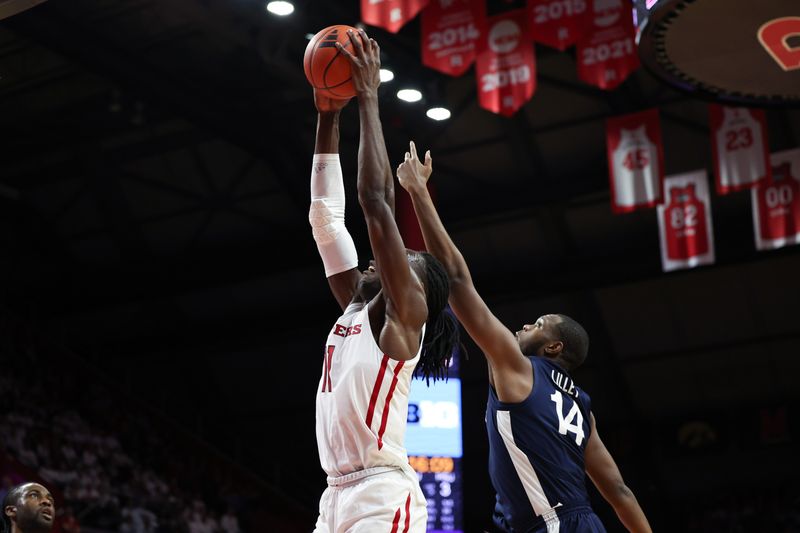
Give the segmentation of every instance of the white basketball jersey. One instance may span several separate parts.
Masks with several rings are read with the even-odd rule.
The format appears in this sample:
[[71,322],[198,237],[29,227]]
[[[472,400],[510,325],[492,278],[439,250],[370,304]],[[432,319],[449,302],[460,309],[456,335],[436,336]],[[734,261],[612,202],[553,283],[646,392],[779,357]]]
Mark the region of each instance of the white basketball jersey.
[[661,184],[658,178],[659,170],[658,153],[656,145],[648,138],[645,125],[633,130],[621,129],[620,143],[613,156],[613,164],[615,175],[615,201],[617,205],[628,207],[647,204],[657,199],[661,193]]
[[[316,433],[321,466],[328,476],[337,477],[368,468],[383,466],[396,466],[406,470],[410,468],[404,442],[406,429],[410,384],[415,367],[420,358],[421,346],[413,360],[397,361],[384,354],[376,344],[370,325],[367,305],[360,303],[349,305],[329,333],[324,353],[323,372],[317,391],[316,406]],[[420,335],[424,336],[424,325]]]
[[746,109],[724,107],[724,122],[716,133],[716,137],[720,182],[723,187],[732,187],[754,183],[766,174],[763,138],[760,125]]

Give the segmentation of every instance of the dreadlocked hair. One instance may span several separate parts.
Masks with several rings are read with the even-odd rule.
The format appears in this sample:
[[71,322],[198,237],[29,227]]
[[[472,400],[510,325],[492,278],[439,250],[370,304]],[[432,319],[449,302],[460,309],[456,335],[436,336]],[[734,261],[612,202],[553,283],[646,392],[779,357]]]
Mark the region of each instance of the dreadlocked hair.
[[428,315],[420,358],[415,373],[424,377],[428,386],[431,379],[447,379],[449,366],[453,351],[460,343],[458,326],[454,317],[446,310],[450,289],[449,279],[446,271],[440,261],[430,254],[425,252],[419,252],[424,260],[426,281],[425,285]]

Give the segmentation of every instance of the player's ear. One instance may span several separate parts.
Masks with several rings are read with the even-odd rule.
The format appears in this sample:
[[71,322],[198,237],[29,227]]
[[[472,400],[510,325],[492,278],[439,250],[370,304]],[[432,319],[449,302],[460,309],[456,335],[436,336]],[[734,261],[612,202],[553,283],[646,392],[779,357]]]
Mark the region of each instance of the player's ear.
[[560,354],[563,350],[563,346],[564,346],[562,341],[550,341],[545,347],[545,351],[548,355],[552,356],[556,356]]
[[9,505],[4,508],[4,514],[9,517],[12,518],[16,518],[17,510],[16,506],[13,506]]

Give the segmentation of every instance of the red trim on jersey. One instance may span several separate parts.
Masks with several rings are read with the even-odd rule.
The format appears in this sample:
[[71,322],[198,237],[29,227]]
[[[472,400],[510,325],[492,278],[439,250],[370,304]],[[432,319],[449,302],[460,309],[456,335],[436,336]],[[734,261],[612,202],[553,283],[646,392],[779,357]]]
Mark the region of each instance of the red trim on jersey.
[[378,435],[378,449],[382,449],[382,437],[385,431],[389,413],[391,400],[398,381],[398,374],[402,369],[405,361],[399,361],[395,367],[391,384],[384,405],[381,423]]
[[410,498],[411,496],[410,491],[406,501],[405,508],[406,513],[405,526],[403,532],[403,533],[407,533],[409,529],[410,523]]
[[384,374],[388,363],[389,357],[384,354],[378,374],[372,391],[366,421],[366,425],[371,428],[371,425],[375,407],[382,383]]
[[332,357],[334,352],[335,346],[333,345],[329,345],[327,351],[327,384],[328,392],[332,392],[331,377],[331,371]]

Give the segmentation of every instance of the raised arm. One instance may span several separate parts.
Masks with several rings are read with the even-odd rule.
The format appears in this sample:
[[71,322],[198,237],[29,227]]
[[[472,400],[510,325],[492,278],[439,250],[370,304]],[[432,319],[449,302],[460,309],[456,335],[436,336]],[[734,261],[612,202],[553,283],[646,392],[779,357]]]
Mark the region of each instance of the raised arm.
[[382,296],[386,304],[386,320],[380,335],[379,344],[384,351],[398,359],[413,358],[419,347],[419,333],[428,315],[423,284],[410,268],[405,247],[394,219],[392,175],[379,117],[378,96],[380,61],[380,50],[374,39],[369,39],[363,30],[349,33],[353,52],[337,43],[337,47],[351,62],[353,83],[355,87],[359,104],[360,122],[359,168],[358,175],[358,197],[365,216],[371,245],[382,286]]
[[604,445],[597,431],[594,415],[591,415],[591,434],[585,452],[585,463],[586,471],[592,481],[602,495],[614,509],[618,517],[628,531],[636,533],[652,533],[651,527],[633,492],[626,486],[619,470],[614,460]]
[[398,168],[397,173],[401,186],[409,192],[422,233],[428,251],[442,262],[450,278],[451,288],[449,302],[452,309],[470,336],[485,354],[490,364],[493,383],[502,401],[519,402],[529,394],[532,383],[532,372],[530,362],[521,352],[515,337],[493,314],[475,288],[467,265],[462,255],[453,242],[443,225],[427,188],[427,183],[432,171],[432,158],[427,151],[424,164],[419,160],[413,140],[405,160]]
[[332,293],[343,310],[353,298],[360,275],[357,269],[357,255],[353,241],[344,223],[345,201],[345,194],[339,157],[339,119],[340,111],[350,100],[335,100],[322,96],[315,91],[315,104],[318,110],[318,117],[314,158],[312,163],[311,190],[311,202],[309,212],[309,219]]

